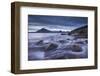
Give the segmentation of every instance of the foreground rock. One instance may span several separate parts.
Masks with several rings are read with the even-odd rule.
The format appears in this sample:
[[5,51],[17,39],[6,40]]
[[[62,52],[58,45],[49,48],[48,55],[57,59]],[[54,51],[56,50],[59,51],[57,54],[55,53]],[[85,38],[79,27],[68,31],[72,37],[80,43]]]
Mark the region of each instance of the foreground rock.
[[68,45],[63,49],[66,50],[70,50],[76,52],[81,52],[82,50],[81,46],[77,44],[72,44],[74,45]]
[[45,48],[45,51],[53,50],[57,48],[58,46],[59,45],[52,43],[50,43],[48,44],[47,45]]

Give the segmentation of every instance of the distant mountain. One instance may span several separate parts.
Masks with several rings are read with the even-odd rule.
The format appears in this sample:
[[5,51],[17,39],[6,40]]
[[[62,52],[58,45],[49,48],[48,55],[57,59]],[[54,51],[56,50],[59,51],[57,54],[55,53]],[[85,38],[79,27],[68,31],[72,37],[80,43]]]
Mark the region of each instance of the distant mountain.
[[41,29],[40,29],[37,31],[35,32],[42,33],[46,33],[53,32],[47,29],[43,28]]
[[70,34],[76,36],[80,37],[84,37],[87,38],[88,34],[88,26],[86,25],[81,27],[80,27],[71,31]]
[[38,33],[68,33],[68,31],[60,31],[62,30],[58,31],[52,31],[45,28],[42,28],[37,31],[35,32]]

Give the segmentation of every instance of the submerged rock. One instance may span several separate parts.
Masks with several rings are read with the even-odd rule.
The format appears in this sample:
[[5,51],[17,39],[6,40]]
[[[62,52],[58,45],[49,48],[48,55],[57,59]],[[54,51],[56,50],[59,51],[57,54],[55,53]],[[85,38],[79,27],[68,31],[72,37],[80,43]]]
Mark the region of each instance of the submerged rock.
[[45,49],[47,51],[56,49],[58,46],[57,44],[51,43],[47,45]]

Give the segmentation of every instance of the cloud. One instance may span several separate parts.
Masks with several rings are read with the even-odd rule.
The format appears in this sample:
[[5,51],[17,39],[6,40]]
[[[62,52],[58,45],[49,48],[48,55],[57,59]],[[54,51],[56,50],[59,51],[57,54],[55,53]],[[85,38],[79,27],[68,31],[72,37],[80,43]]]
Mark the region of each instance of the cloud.
[[29,26],[28,28],[30,33],[31,32],[35,32],[40,29],[43,28],[45,28],[52,31],[70,31],[78,27],[74,26],[67,26],[59,25],[55,25],[51,24],[53,25],[41,23],[35,23],[31,22],[33,23],[29,23],[28,27]]
[[39,15],[28,15],[28,22],[30,23],[34,22],[35,23],[42,23],[46,24],[57,25],[70,26],[77,26],[83,24],[87,24],[88,22],[88,18],[86,17],[77,17],[71,16],[73,17],[69,16],[53,16]]

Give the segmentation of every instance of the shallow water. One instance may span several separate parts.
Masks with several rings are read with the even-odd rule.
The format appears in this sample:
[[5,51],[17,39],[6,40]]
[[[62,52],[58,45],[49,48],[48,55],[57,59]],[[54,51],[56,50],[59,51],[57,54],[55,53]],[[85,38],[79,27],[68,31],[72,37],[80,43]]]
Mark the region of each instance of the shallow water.
[[[28,51],[28,60],[39,60],[54,59],[63,59],[67,58],[68,59],[73,58],[71,59],[78,58],[87,58],[88,56],[87,43],[83,42],[87,39],[85,38],[86,39],[82,38],[79,38],[75,39],[75,37],[67,35],[68,34],[64,35],[61,35],[61,33],[29,33],[28,36],[29,43],[28,48],[29,48]],[[71,50],[67,51],[65,50],[61,50],[67,45],[69,45],[76,44],[74,43],[78,41],[82,42],[78,44],[82,47],[82,52],[72,52]],[[48,43],[53,43],[58,45],[58,47],[56,49],[52,50],[45,51],[44,48],[45,45],[45,48]],[[41,40],[43,40],[43,44],[40,44],[38,45],[35,43]]]

